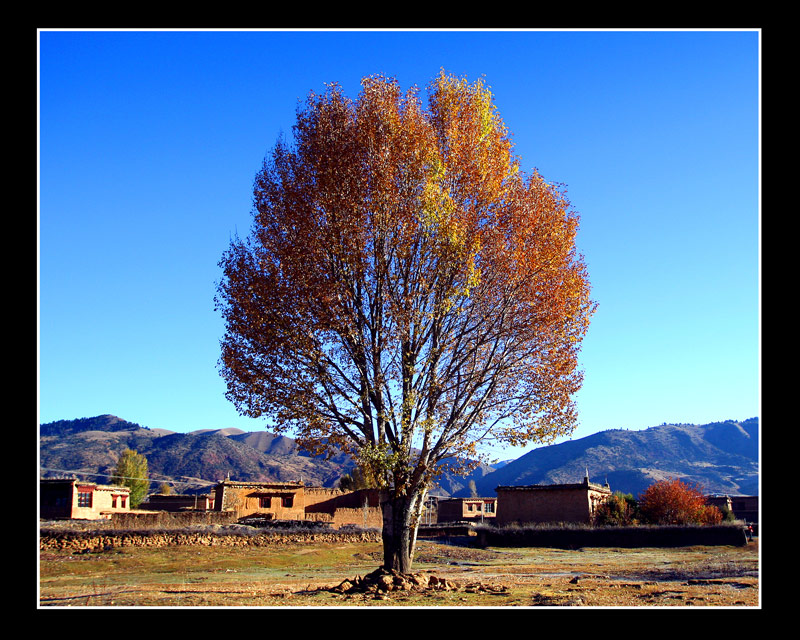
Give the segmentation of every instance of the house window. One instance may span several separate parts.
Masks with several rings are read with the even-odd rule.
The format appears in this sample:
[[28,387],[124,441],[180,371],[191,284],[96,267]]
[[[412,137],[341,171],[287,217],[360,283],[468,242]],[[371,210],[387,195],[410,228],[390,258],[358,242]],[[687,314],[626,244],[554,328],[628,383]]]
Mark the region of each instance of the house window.
[[484,511],[487,513],[493,513],[494,511],[494,503],[492,502],[487,502],[484,507]]
[[261,496],[259,499],[259,507],[262,508],[271,508],[271,497],[269,496]]
[[121,502],[121,508],[125,508],[126,506],[126,498],[125,496],[121,496],[120,498]]
[[111,506],[112,508],[116,508],[117,506],[117,497],[116,495],[112,495],[112,502]]
[[88,508],[92,507],[92,492],[88,491],[78,491],[78,507],[84,507]]
[[292,507],[293,505],[293,498],[292,494],[287,496],[283,496],[282,499],[282,506],[285,507]]

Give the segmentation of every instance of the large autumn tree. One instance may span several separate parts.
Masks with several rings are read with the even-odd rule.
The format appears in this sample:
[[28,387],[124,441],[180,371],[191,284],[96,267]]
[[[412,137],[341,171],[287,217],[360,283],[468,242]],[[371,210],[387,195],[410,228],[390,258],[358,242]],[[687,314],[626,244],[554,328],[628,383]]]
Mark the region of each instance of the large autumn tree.
[[266,159],[254,183],[253,227],[247,239],[234,239],[222,259],[216,302],[226,324],[220,366],[229,398],[243,415],[270,417],[278,431],[288,431],[313,452],[336,446],[349,451],[383,490],[384,568],[409,572],[419,520],[428,486],[445,458],[476,458],[481,443],[547,442],[572,430],[577,419],[573,396],[583,382],[577,355],[593,309],[585,265],[574,244],[579,220],[562,191],[535,172],[526,176],[512,152],[511,138],[485,84],[441,73],[430,83],[426,102],[416,88],[403,92],[394,78],[366,77],[355,101],[334,84],[299,106],[291,144],[281,139]]

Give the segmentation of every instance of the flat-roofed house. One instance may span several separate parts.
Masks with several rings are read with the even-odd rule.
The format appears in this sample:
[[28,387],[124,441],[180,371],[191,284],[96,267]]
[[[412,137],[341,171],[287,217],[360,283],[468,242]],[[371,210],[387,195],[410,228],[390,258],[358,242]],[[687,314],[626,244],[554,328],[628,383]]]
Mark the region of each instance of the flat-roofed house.
[[379,491],[374,489],[348,491],[336,488],[306,487],[300,482],[243,482],[226,479],[215,486],[214,493],[214,511],[233,511],[236,519],[258,517],[273,520],[290,520],[322,522],[338,527],[350,524],[368,527],[381,527],[382,519]]
[[758,496],[728,495],[711,495],[706,497],[706,503],[731,512],[736,519],[740,519],[753,524],[758,523],[758,517],[759,513],[758,504]]
[[498,526],[513,524],[560,522],[571,523],[592,523],[598,505],[612,495],[608,484],[602,485],[591,483],[587,474],[582,483],[564,484],[515,486],[499,486],[495,489],[498,496],[497,516],[495,522]]
[[486,519],[494,519],[497,514],[497,498],[481,497],[471,497],[469,498],[453,498],[439,499],[437,507],[437,522],[483,521]]
[[258,514],[275,519],[286,520],[303,520],[305,512],[304,495],[304,485],[300,482],[248,482],[226,479],[216,485],[214,511],[234,511],[236,519]]
[[40,479],[40,517],[46,519],[93,519],[111,518],[113,513],[130,512],[130,489],[122,486],[104,485],[73,479]]

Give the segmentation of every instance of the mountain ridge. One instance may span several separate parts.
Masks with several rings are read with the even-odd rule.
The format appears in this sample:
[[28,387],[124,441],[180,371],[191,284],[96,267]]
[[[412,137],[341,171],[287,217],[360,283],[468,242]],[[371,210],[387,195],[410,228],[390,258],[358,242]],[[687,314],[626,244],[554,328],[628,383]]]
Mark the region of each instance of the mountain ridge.
[[502,485],[553,484],[581,481],[587,471],[596,482],[608,482],[612,489],[637,495],[655,481],[675,477],[699,485],[708,493],[722,493],[754,496],[758,491],[759,418],[751,418],[741,422],[731,420],[700,425],[662,425],[634,431],[618,429],[606,430],[578,439],[534,449],[476,482],[478,492],[482,495],[493,495],[494,487]]
[[[758,491],[759,418],[742,421],[729,420],[701,425],[665,424],[640,430],[609,429],[578,439],[536,448],[513,460],[490,466],[481,464],[465,477],[446,472],[439,476],[433,495],[463,497],[471,495],[470,481],[474,482],[478,495],[493,496],[496,486],[580,482],[588,469],[592,482],[608,482],[611,489],[637,495],[655,481],[675,476],[702,486],[707,493],[727,493],[733,495],[755,495]],[[246,432],[238,428],[201,429],[185,433],[145,427],[109,414],[94,417],[57,421],[40,425],[40,464],[44,475],[75,472],[110,476],[123,449],[133,448],[147,457],[152,478],[171,478],[179,492],[202,492],[226,476],[245,481],[300,481],[317,486],[332,487],[356,466],[344,452],[327,458],[304,452],[292,438],[267,431]],[[206,485],[193,484],[185,478],[201,479]]]

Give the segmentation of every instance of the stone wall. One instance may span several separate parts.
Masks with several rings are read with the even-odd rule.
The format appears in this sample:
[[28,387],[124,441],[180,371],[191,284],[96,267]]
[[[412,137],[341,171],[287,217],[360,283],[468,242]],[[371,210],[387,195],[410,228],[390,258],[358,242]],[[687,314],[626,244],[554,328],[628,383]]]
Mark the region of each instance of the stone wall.
[[223,547],[270,546],[286,544],[332,542],[381,542],[380,532],[372,530],[355,532],[316,532],[286,533],[280,532],[258,533],[245,535],[235,534],[220,535],[215,533],[174,531],[130,532],[107,531],[81,532],[66,531],[62,532],[42,532],[40,536],[40,551],[68,550],[79,552],[101,551],[122,547],[160,547],[180,545],[218,546]]

